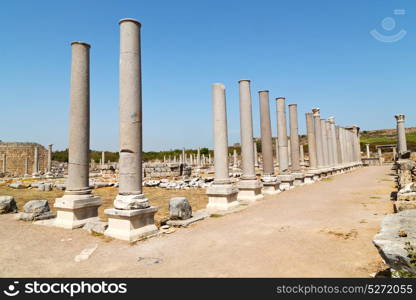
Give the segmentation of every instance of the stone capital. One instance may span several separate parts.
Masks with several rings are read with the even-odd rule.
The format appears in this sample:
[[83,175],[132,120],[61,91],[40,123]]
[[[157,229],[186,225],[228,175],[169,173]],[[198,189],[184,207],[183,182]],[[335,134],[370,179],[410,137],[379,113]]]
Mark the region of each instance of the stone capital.
[[335,124],[335,117],[329,117],[328,120],[329,123],[331,124]]
[[319,117],[320,115],[320,108],[313,108],[312,111],[314,117]]
[[405,118],[405,115],[401,114],[397,114],[399,115],[395,115],[395,117],[398,123],[399,122],[404,122]]

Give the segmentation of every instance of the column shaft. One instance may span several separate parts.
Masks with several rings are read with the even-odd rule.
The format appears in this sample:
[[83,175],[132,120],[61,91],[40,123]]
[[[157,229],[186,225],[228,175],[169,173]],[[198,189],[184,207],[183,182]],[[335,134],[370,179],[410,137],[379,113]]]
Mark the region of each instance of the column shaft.
[[269,91],[260,91],[259,94],[260,110],[261,132],[261,138],[263,165],[263,175],[274,175],[273,156],[272,136],[270,116],[269,101]]
[[316,141],[316,137],[314,127],[314,122],[312,113],[306,113],[307,136],[308,142],[309,167],[311,169],[316,169],[317,167],[317,156]]
[[300,163],[299,142],[298,128],[297,109],[297,105],[295,104],[290,104],[289,106],[290,128],[290,132],[291,154],[291,166],[292,172],[300,172],[301,170]]
[[252,107],[250,87],[250,80],[240,80],[239,83],[240,109],[240,125],[241,145],[242,167],[242,174],[241,179],[256,179],[255,171],[254,158],[253,135]]
[[[226,103],[225,88],[223,84],[218,83],[212,85],[212,97],[214,138],[214,157],[215,175],[215,179],[214,183],[229,183],[228,162],[228,141],[227,120]],[[200,153],[198,148],[197,164],[200,165]]]
[[286,121],[285,100],[284,96],[276,99],[277,103],[277,112],[278,132],[279,154],[279,168],[281,173],[284,173],[288,172],[289,163],[288,150],[287,124]]

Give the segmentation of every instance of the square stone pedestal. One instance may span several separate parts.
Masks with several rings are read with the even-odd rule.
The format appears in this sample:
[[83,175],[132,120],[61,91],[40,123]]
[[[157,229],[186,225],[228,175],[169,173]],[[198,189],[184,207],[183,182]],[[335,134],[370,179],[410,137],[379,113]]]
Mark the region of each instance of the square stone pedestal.
[[253,202],[259,200],[263,198],[263,196],[261,192],[262,188],[262,183],[256,179],[242,179],[237,183],[238,191],[237,200],[243,202]]
[[314,183],[315,179],[313,178],[317,175],[313,173],[307,173],[305,174],[304,175],[304,184],[310,184]]
[[305,175],[302,173],[294,173],[290,174],[294,177],[294,180],[293,185],[296,186],[300,186],[304,184],[304,179]]
[[263,176],[262,179],[263,188],[262,190],[263,194],[272,195],[273,195],[277,194],[281,192],[280,188],[280,184],[281,182],[274,176]]
[[54,206],[57,210],[57,216],[54,223],[54,226],[60,227],[68,229],[72,229],[81,227],[87,223],[94,221],[98,221],[98,208],[101,204],[101,200],[100,197],[92,195],[93,194],[79,195],[66,194],[60,198],[56,198]]
[[238,189],[230,184],[214,184],[207,188],[206,194],[208,195],[208,200],[207,209],[212,210],[226,210],[230,209],[239,205],[237,199]]
[[157,233],[158,229],[154,223],[154,216],[158,209],[158,207],[151,206],[151,207],[140,209],[122,210],[113,208],[104,210],[104,212],[108,217],[108,227],[104,234],[107,236],[118,239],[132,242],[146,238]]
[[294,180],[295,180],[294,176],[288,174],[286,175],[276,175],[277,179],[281,181],[280,186],[280,190],[283,191],[291,189],[295,188],[294,187]]

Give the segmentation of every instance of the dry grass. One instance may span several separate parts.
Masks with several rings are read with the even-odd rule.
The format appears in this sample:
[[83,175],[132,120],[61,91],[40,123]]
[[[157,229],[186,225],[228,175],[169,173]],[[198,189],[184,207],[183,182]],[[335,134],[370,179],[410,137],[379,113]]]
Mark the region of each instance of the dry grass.
[[[144,187],[144,194],[149,200],[151,205],[160,207],[155,217],[157,224],[168,219],[169,213],[168,204],[169,206],[169,199],[173,197],[186,197],[192,206],[193,211],[195,211],[206,207],[208,199],[205,193],[205,189],[175,190],[167,190],[162,188],[152,187]],[[25,203],[31,200],[47,200],[52,211],[56,211],[53,206],[55,198],[61,197],[64,193],[63,191],[55,190],[49,191],[51,192],[40,191],[35,188],[33,189],[14,189],[3,185],[4,186],[0,186],[0,195],[8,195],[13,196],[20,211]],[[113,201],[117,195],[118,189],[113,187],[106,187],[92,190],[94,194],[100,196],[103,204],[99,207],[99,217],[105,220],[108,218],[104,214],[104,209],[109,208],[113,206]]]

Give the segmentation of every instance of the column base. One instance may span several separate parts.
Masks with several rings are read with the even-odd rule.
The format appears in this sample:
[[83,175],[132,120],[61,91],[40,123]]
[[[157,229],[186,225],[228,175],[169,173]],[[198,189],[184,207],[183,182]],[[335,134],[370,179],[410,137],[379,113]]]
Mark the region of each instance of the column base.
[[286,175],[276,175],[277,179],[281,181],[280,186],[280,190],[283,191],[291,189],[295,188],[294,187],[294,180],[295,180],[294,176],[288,174]]
[[243,202],[254,202],[263,198],[264,197],[261,192],[262,188],[262,186],[261,182],[256,179],[242,179],[237,183],[238,191],[237,200]]
[[313,173],[307,173],[305,174],[304,175],[304,184],[310,184],[314,183],[315,179],[314,181],[315,174]]
[[304,178],[306,176],[302,173],[293,173],[291,174],[294,178],[293,185],[296,186],[300,186],[304,184]]
[[68,229],[72,229],[81,227],[87,223],[93,221],[98,221],[98,207],[102,204],[100,197],[91,194],[81,195],[76,195],[66,194],[60,198],[56,198],[54,206],[57,210],[57,216],[54,223],[54,226]]
[[214,184],[207,188],[206,194],[208,195],[208,200],[207,209],[212,210],[228,210],[233,208],[239,205],[237,199],[238,189],[230,184]]
[[158,207],[151,206],[147,208],[126,210],[116,209],[115,208],[107,209],[103,212],[108,216],[108,227],[104,233],[104,235],[117,239],[133,242],[146,238],[157,233],[158,229],[154,223],[154,216],[158,209]]
[[265,175],[261,178],[263,185],[262,193],[265,194],[269,195],[273,195],[277,194],[281,192],[279,187],[281,182],[274,176],[272,175]]

